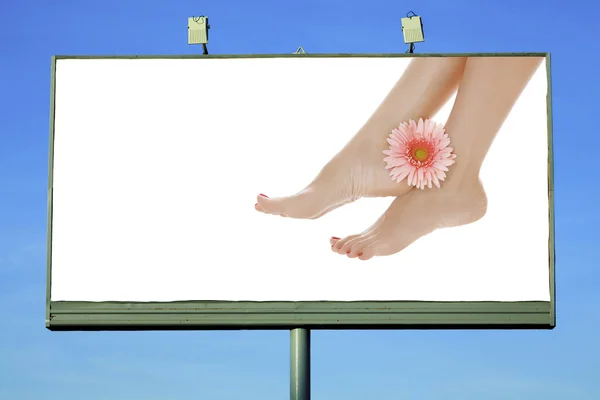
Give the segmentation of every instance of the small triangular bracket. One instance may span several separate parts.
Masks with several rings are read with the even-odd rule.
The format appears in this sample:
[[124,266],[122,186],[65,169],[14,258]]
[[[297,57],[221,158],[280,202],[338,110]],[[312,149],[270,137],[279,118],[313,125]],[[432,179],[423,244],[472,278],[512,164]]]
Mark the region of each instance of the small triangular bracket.
[[303,48],[302,46],[301,46],[296,49],[296,51],[292,54],[307,54]]

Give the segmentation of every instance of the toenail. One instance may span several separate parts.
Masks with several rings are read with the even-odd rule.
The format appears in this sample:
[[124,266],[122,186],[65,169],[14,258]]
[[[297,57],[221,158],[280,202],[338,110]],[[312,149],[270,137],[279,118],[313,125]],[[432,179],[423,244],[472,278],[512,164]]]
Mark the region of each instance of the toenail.
[[332,236],[332,239],[336,240],[340,240],[340,238],[338,237]]
[[347,254],[350,254],[351,250],[349,250],[345,253]]
[[266,195],[261,193],[260,196],[267,198],[270,198]]
[[363,255],[363,253],[359,253],[358,255],[359,257]]

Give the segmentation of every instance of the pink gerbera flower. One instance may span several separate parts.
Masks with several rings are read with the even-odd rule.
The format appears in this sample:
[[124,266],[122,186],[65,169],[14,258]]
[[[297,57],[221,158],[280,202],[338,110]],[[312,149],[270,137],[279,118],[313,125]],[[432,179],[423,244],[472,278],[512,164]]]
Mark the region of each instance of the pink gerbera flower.
[[394,129],[387,140],[390,145],[389,149],[383,152],[387,157],[383,159],[387,165],[385,169],[389,169],[391,178],[399,183],[406,178],[409,185],[423,190],[426,185],[430,188],[434,185],[439,188],[440,181],[444,181],[446,176],[445,171],[448,171],[448,167],[455,163],[456,155],[452,154],[453,148],[449,147],[450,140],[443,126],[432,121],[419,119],[418,123],[412,120],[401,123],[398,128]]

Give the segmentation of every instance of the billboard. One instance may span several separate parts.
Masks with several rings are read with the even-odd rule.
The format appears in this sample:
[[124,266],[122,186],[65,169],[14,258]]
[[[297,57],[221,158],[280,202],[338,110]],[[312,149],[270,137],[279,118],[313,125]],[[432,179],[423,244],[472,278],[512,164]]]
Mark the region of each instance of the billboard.
[[48,246],[47,327],[51,329],[240,329],[434,327],[553,328],[555,321],[550,55],[536,54],[333,55],[53,57],[52,64]]

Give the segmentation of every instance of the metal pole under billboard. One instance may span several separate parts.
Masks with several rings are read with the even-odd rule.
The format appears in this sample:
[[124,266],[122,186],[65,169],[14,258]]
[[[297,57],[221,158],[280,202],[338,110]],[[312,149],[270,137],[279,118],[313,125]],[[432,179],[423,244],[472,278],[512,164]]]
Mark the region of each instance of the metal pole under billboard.
[[290,331],[290,400],[310,400],[310,330],[305,328],[297,328]]

